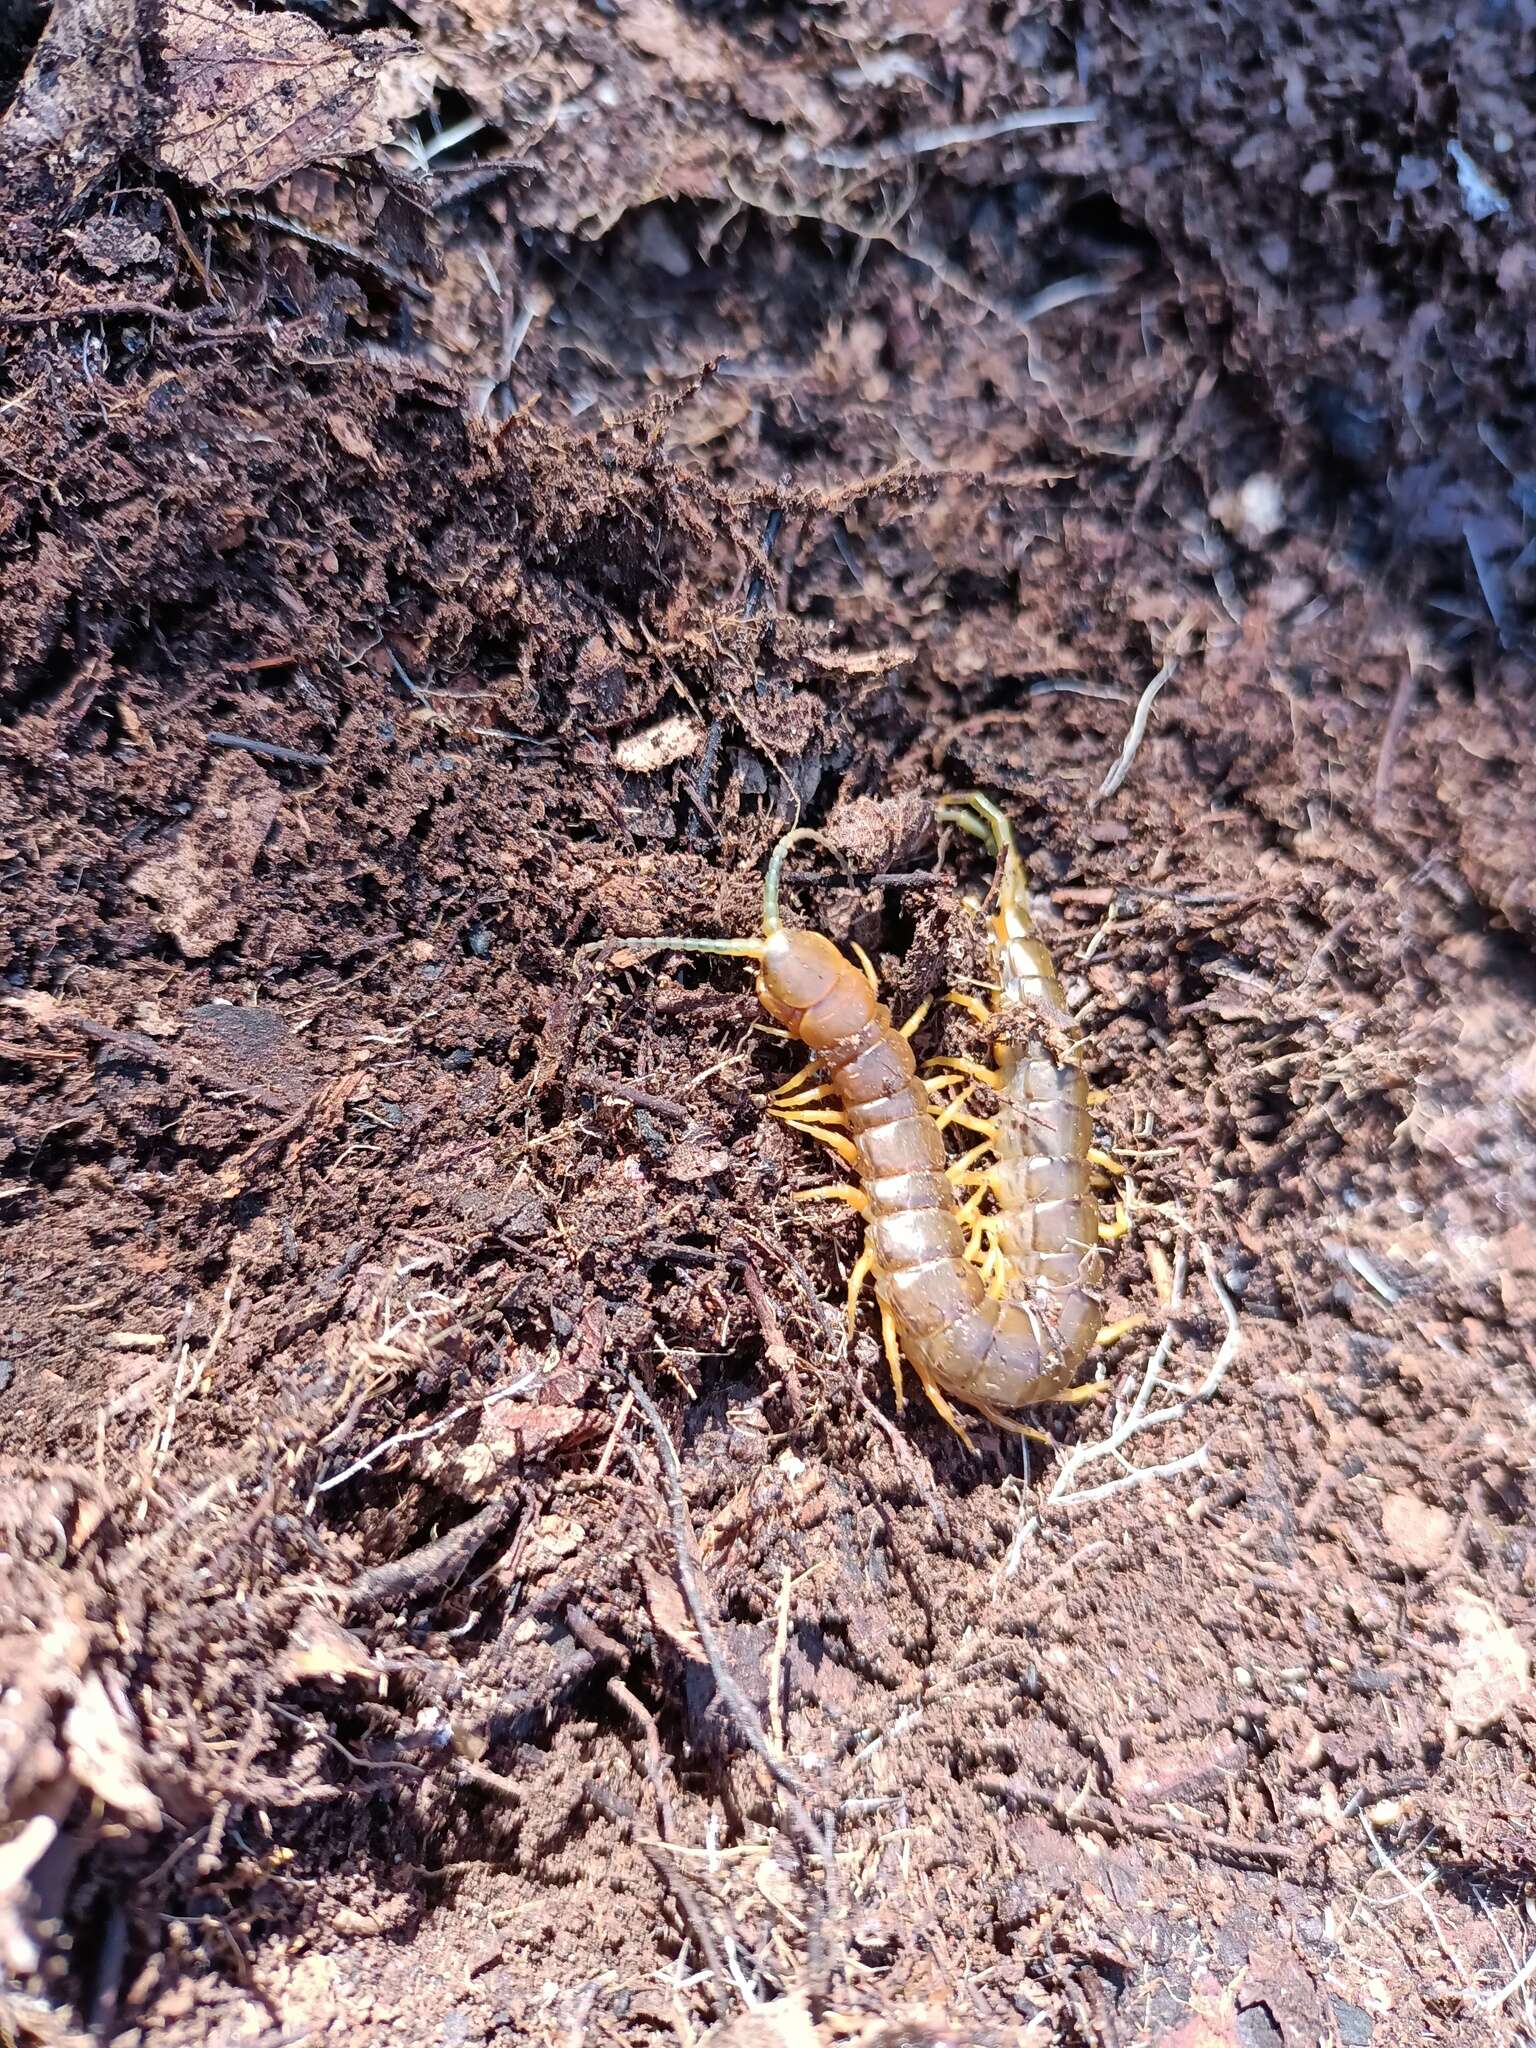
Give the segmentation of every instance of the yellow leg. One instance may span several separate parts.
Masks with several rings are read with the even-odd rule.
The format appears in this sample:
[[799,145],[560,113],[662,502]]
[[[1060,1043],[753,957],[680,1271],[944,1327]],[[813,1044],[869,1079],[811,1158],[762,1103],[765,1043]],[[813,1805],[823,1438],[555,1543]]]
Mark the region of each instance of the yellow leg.
[[1147,1320],[1146,1315],[1137,1313],[1118,1322],[1103,1326],[1098,1333],[1096,1341],[1100,1347],[1108,1347],[1126,1335],[1143,1326]]
[[975,1081],[995,1090],[1000,1089],[1003,1083],[1003,1076],[995,1070],[968,1058],[952,1056],[940,1056],[927,1064],[970,1076]]
[[778,1118],[784,1125],[814,1139],[828,1147],[846,1166],[856,1169],[860,1163],[858,1152],[851,1140],[839,1132],[817,1127],[804,1121],[797,1114],[791,1113]]
[[1004,1431],[1046,1445],[1054,1446],[1054,1440],[1045,1432],[1020,1422],[1015,1418],[999,1410],[978,1397],[972,1397],[969,1402],[987,1421]]
[[942,1390],[920,1362],[915,1359],[911,1361],[926,1397],[944,1422],[958,1436],[968,1452],[974,1455],[975,1447],[969,1434],[956,1415],[953,1408]]
[[769,1098],[770,1107],[775,1110],[793,1109],[823,1101],[835,1093],[829,1083],[822,1083],[815,1086],[788,1093],[782,1089],[775,1091]]
[[937,1127],[942,1131],[950,1127],[950,1125],[962,1119],[964,1108],[970,1092],[970,1084],[967,1084],[954,1099],[939,1112],[936,1118]]
[[1104,1172],[1118,1177],[1126,1174],[1130,1170],[1110,1154],[1096,1148],[1091,1150],[1088,1155],[1089,1162]]
[[922,1075],[923,1084],[931,1096],[940,1094],[951,1088],[968,1086],[967,1077],[962,1074],[952,1073],[928,1074]]
[[988,1245],[980,1267],[981,1277],[990,1294],[1000,1302],[1005,1296],[1007,1270],[998,1245],[994,1240]]
[[870,1213],[869,1199],[862,1189],[849,1183],[829,1183],[805,1190],[795,1191],[790,1198],[793,1203],[804,1203],[827,1200],[836,1200],[846,1203],[849,1207],[865,1217]]
[[785,1096],[802,1087],[805,1082],[820,1072],[820,1062],[813,1060],[804,1064],[777,1087],[770,1096],[770,1100]]
[[992,1172],[979,1173],[972,1171],[976,1162],[993,1149],[993,1142],[989,1140],[975,1147],[952,1162],[946,1171],[953,1184],[960,1185],[967,1181],[990,1181],[993,1177]]
[[874,1268],[874,1255],[870,1246],[866,1244],[850,1272],[847,1289],[846,1310],[847,1329],[851,1339],[856,1324],[859,1299],[865,1284]]
[[883,1348],[888,1367],[892,1377],[895,1407],[899,1414],[905,1411],[905,1397],[899,1336],[893,1314],[885,1302],[880,1301],[880,1312]]
[[879,987],[877,972],[864,949],[855,942],[851,942],[851,949],[857,958],[865,978],[872,992],[878,997]]
[[794,1110],[790,1115],[784,1115],[779,1108],[771,1112],[785,1121],[792,1121],[798,1125],[837,1127],[846,1127],[846,1119],[841,1109],[833,1110],[812,1109]]
[[1053,1405],[1079,1406],[1105,1397],[1112,1391],[1109,1382],[1092,1381],[1055,1391],[1044,1397]]
[[906,1039],[911,1039],[931,1011],[934,998],[931,996],[924,999],[906,1022],[899,1029],[899,1034]]
[[1119,1241],[1129,1234],[1130,1218],[1124,1202],[1117,1202],[1115,1215],[1113,1221],[1107,1224],[1101,1221],[1098,1236],[1100,1243],[1110,1243]]
[[955,1113],[949,1120],[964,1129],[970,1130],[987,1139],[989,1146],[996,1146],[999,1136],[999,1128],[995,1122],[973,1117],[966,1113]]
[[946,1003],[963,1010],[984,1026],[991,1026],[994,1021],[993,1012],[975,995],[963,992],[950,991],[942,998]]

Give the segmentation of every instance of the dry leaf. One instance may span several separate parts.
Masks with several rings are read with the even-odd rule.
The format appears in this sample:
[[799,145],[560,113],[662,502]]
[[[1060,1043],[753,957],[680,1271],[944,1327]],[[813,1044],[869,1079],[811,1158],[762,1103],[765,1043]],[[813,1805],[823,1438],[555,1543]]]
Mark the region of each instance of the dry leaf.
[[1508,1711],[1529,1693],[1531,1678],[1530,1656],[1516,1635],[1486,1600],[1466,1590],[1455,1595],[1451,1618],[1458,1640],[1444,1684],[1451,1730],[1480,1735],[1499,1723]]
[[284,1684],[315,1680],[340,1683],[353,1676],[371,1682],[379,1677],[379,1668],[359,1638],[321,1609],[307,1608],[296,1619],[279,1662],[279,1676]]
[[802,1994],[792,1994],[722,2023],[705,2035],[704,2048],[817,2048],[818,2036]]
[[219,192],[255,192],[309,165],[366,151],[386,139],[396,120],[425,102],[410,39],[397,34],[371,31],[340,38],[297,13],[251,13],[216,0],[168,0],[161,31],[167,105],[159,137],[160,161],[195,184]]
[[701,1662],[706,1661],[703,1646],[676,1582],[642,1562],[639,1568],[643,1589],[653,1628],[688,1659]]
[[327,426],[332,436],[344,452],[360,460],[376,463],[377,454],[370,440],[358,422],[347,412],[337,409],[327,415]]

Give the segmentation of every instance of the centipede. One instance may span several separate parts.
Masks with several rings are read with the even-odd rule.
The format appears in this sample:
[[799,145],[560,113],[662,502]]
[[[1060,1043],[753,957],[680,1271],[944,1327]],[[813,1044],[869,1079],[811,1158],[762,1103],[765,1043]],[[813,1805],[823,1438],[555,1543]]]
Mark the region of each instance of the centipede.
[[[769,1018],[811,1056],[807,1064],[769,1098],[774,1115],[832,1150],[852,1178],[802,1191],[797,1200],[841,1200],[863,1217],[866,1237],[847,1284],[850,1329],[866,1282],[872,1282],[898,1412],[905,1404],[904,1369],[909,1365],[935,1411],[968,1443],[953,1401],[1007,1428],[1020,1428],[1010,1411],[1091,1397],[1098,1390],[1073,1384],[1101,1326],[1099,1219],[1091,1178],[1092,1127],[1083,1072],[1069,1053],[1075,1041],[1055,966],[1030,917],[1023,867],[1009,820],[990,800],[976,792],[940,801],[937,818],[987,842],[1002,864],[998,904],[986,936],[994,977],[985,995],[952,994],[993,1036],[992,1065],[957,1057],[938,1062],[932,1080],[922,1075],[910,1041],[928,1006],[898,1028],[863,955],[855,965],[822,933],[785,926],[780,910],[783,870],[791,848],[822,836],[799,826],[776,842],[765,871],[760,932],[746,937],[639,936],[617,944],[725,956],[753,963],[758,1000]],[[947,1094],[952,1085],[984,1085],[995,1097],[995,1115],[982,1119]],[[960,1128],[982,1140],[952,1161],[945,1133]]]

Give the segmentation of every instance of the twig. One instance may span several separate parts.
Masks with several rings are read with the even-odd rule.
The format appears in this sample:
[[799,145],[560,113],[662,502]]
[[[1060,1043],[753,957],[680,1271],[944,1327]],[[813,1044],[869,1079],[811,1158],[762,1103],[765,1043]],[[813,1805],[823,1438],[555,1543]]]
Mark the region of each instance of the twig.
[[143,300],[100,300],[36,311],[0,306],[0,326],[31,327],[101,318],[151,318],[206,339],[230,338],[230,330],[204,329],[200,324],[200,314]]
[[902,889],[939,886],[948,879],[937,870],[899,871],[850,871],[841,873],[786,867],[781,878],[786,886],[815,890],[837,889],[847,891]]
[[352,1610],[392,1609],[418,1596],[447,1590],[458,1579],[483,1544],[500,1533],[516,1515],[516,1502],[498,1498],[486,1504],[476,1515],[429,1543],[400,1558],[365,1571],[346,1589],[345,1597]]
[[[1021,304],[995,296],[936,248],[900,234],[893,225],[850,215],[832,206],[739,184],[733,177],[728,186],[738,202],[773,217],[792,220],[813,219],[862,241],[883,244],[904,259],[929,271],[939,283],[970,304],[996,318],[1015,331],[1027,333],[1036,319],[1075,300],[1102,295],[1114,289],[1114,279],[1087,274],[1054,283]],[[1026,365],[1026,372],[1034,382],[1045,385],[1047,380]]]
[[924,129],[863,147],[835,148],[814,152],[814,161],[828,168],[839,170],[861,170],[943,150],[998,139],[1012,134],[1097,121],[1100,111],[1096,104],[1021,109],[995,119]]
[[632,1083],[583,1068],[572,1075],[577,1084],[645,1110],[662,1120],[680,1126],[695,1126],[697,1121],[692,1112],[676,1102],[643,1089]]
[[664,1759],[658,1727],[654,1717],[620,1677],[614,1676],[608,1679],[605,1688],[611,1698],[627,1712],[640,1730],[646,1747],[645,1773],[656,1801],[659,1835],[670,1843],[674,1831],[670,1802],[666,1789]]
[[[1049,1498],[1052,1505],[1070,1508],[1106,1499],[1118,1493],[1156,1480],[1174,1477],[1186,1471],[1206,1467],[1209,1447],[1201,1444],[1195,1451],[1157,1465],[1134,1467],[1115,1479],[1084,1489],[1077,1489],[1059,1495],[1054,1489]],[[1108,1444],[1089,1447],[1097,1452],[1108,1449]],[[1162,1420],[1160,1415],[1152,1419]]]
[[1375,1861],[1381,1870],[1392,1877],[1400,1892],[1399,1903],[1411,1900],[1419,1906],[1431,1926],[1441,1951],[1464,1988],[1470,1988],[1466,1969],[1449,1943],[1443,1925],[1426,1895],[1430,1887],[1439,1881],[1439,1870],[1429,1862],[1428,1875],[1416,1886],[1393,1859],[1373,1827],[1368,1815],[1362,1811],[1358,1817]]
[[777,1611],[774,1647],[770,1666],[768,1695],[771,1744],[781,1759],[785,1753],[784,1730],[784,1676],[793,1576],[791,1566],[786,1563],[783,1568]]
[[317,1716],[301,1714],[269,1702],[267,1710],[277,1718],[296,1726],[304,1737],[321,1743],[357,1769],[400,1772],[420,1779],[426,1775],[423,1767],[403,1759],[370,1759],[358,1755],[321,1725]]
[[787,1344],[777,1311],[767,1292],[757,1266],[749,1257],[743,1265],[741,1276],[744,1290],[752,1307],[764,1340],[765,1361],[771,1373],[789,1379],[795,1378],[798,1363],[793,1349]]
[[753,618],[765,593],[767,574],[772,564],[772,556],[783,521],[783,507],[775,504],[770,511],[766,520],[761,544],[763,561],[753,571],[748,583],[743,605],[743,618],[748,621]]
[[976,1789],[1013,1807],[1044,1813],[1067,1831],[1084,1825],[1114,1839],[1133,1834],[1169,1841],[1192,1850],[1288,1868],[1301,1861],[1301,1852],[1283,1845],[1255,1841],[1154,1816],[1124,1812],[1099,1799],[1077,1795],[1066,1803],[1060,1794],[1020,1778],[984,1777],[976,1780]]
[[205,736],[209,747],[241,751],[257,756],[296,766],[325,768],[331,765],[329,757],[249,736],[220,732],[210,732]]
[[[681,1588],[720,1696],[742,1734],[782,1792],[787,1813],[807,1857],[822,1861],[828,1918],[836,1925],[839,1889],[833,1839],[835,1817],[829,1814],[824,1832],[818,1829],[809,1810],[809,1794],[787,1757],[777,1755],[755,1712],[732,1672],[699,1584],[694,1559],[693,1540],[676,1452],[657,1407],[633,1375],[626,1373],[629,1388],[656,1441],[665,1486]],[[823,1947],[820,1933],[812,1940],[812,1974],[822,1976],[827,1960],[813,1952]]]
[[[1235,1306],[1220,1278],[1208,1248],[1201,1243],[1200,1251],[1205,1273],[1225,1322],[1224,1337],[1200,1385],[1183,1399],[1156,1409],[1149,1405],[1173,1345],[1174,1331],[1166,1330],[1153,1351],[1136,1394],[1128,1410],[1114,1422],[1106,1438],[1078,1446],[1064,1462],[1045,1504],[1067,1508],[1102,1500],[1127,1489],[1204,1466],[1208,1454],[1206,1445],[1164,1464],[1129,1468],[1118,1478],[1078,1490],[1073,1483],[1086,1466],[1109,1455],[1128,1465],[1122,1454],[1127,1443],[1148,1429],[1167,1427],[1212,1398],[1240,1350],[1241,1330]],[[1182,1299],[1182,1275],[1174,1292]]]

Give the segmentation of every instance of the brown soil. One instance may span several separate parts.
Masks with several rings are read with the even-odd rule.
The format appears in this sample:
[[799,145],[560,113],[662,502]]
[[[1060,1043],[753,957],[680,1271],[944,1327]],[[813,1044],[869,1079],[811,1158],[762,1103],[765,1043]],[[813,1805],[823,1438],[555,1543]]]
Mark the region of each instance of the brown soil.
[[[556,7],[545,17],[343,4],[245,17],[222,69],[223,13],[61,0],[0,12],[0,147],[15,165],[0,226],[0,643],[8,976],[0,1025],[0,1416],[0,1959],[8,2040],[575,2043],[1005,2042],[1247,2048],[1536,2039],[1536,1474],[1532,585],[1533,33],[1498,10],[983,8]],[[857,1226],[790,1196],[827,1175],[763,1102],[792,1066],[737,965],[593,944],[639,933],[750,930],[767,848],[799,814],[843,851],[791,874],[798,914],[870,953],[900,1014],[971,971],[977,860],[932,832],[932,798],[981,783],[1015,816],[1130,1196],[1099,1404],[1039,1414],[1048,1444],[896,1411],[868,1328],[847,1345],[838,1311]],[[417,150],[316,164],[390,130],[379,67],[422,60],[437,80]],[[946,138],[1022,106],[1093,104],[1081,125]],[[1148,682],[1168,670],[1121,788],[1099,798]],[[956,1011],[920,1043],[971,1049]]]

